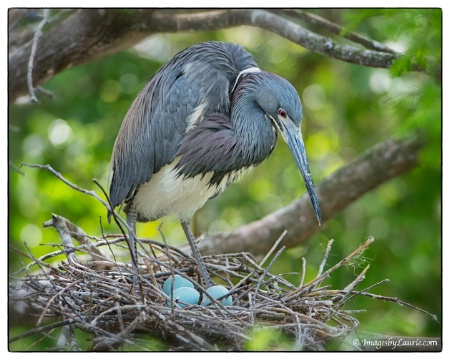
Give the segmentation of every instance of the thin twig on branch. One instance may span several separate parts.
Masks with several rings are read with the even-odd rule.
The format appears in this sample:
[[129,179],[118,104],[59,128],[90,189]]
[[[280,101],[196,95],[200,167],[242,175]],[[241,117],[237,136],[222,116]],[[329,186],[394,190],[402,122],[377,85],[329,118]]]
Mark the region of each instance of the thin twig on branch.
[[33,85],[33,80],[32,75],[36,51],[40,37],[41,37],[43,28],[49,21],[49,9],[43,9],[43,17],[36,30],[34,36],[29,59],[27,73],[27,82],[28,88],[30,95],[30,101],[37,102],[38,100],[36,96],[35,89]]

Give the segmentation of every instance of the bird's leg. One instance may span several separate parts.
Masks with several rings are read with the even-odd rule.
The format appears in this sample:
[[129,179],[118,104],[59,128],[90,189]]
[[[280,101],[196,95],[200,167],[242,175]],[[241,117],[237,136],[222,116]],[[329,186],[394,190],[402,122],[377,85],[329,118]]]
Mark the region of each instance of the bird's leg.
[[129,229],[129,233],[128,240],[131,253],[132,261],[132,268],[134,283],[138,283],[138,273],[139,275],[138,268],[137,248],[136,233],[136,212],[132,210],[126,214],[126,218]]
[[199,267],[200,274],[204,280],[207,287],[208,288],[214,285],[214,284],[209,275],[206,266],[203,261],[199,250],[195,242],[195,239],[190,227],[190,221],[180,220],[181,224],[189,243],[194,257]]

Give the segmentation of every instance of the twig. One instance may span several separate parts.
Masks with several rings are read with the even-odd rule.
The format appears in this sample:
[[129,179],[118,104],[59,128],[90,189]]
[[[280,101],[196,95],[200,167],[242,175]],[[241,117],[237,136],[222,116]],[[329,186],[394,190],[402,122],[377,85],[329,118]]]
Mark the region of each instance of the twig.
[[[127,238],[126,234],[121,225],[122,224],[129,230],[128,224],[114,211],[111,206],[107,195],[102,186],[98,183],[96,179],[93,180],[100,188],[105,195],[108,200],[108,203],[99,197],[94,191],[90,191],[82,188],[72,183],[63,177],[60,173],[55,170],[49,165],[42,165],[36,164],[22,163],[21,166],[25,166],[33,168],[38,168],[44,170],[46,170],[50,172],[67,185],[72,188],[78,191],[93,197],[105,206],[109,214],[112,214],[117,225],[118,225],[124,236],[126,240]],[[131,250],[128,240],[127,243],[131,254]],[[132,262],[136,260],[132,257]],[[135,264],[137,268],[138,264]]]
[[149,275],[152,282],[155,287],[159,287],[158,286],[155,276],[154,270],[153,268],[153,264],[151,263],[147,257],[144,258],[144,263],[147,268],[148,272]]
[[62,289],[53,296],[50,298],[42,312],[36,324],[36,326],[39,326],[43,320],[46,315],[48,309],[52,304],[54,300],[72,287],[79,283],[79,281],[75,282],[73,282],[69,284],[64,288]]
[[259,264],[260,267],[262,267],[265,262],[271,255],[275,250],[279,244],[287,234],[287,230],[285,229],[278,239],[276,241],[272,247],[266,255],[261,261]]
[[53,99],[55,98],[55,94],[51,91],[41,86],[36,86],[34,90],[38,93],[43,95],[49,99]]
[[[107,205],[102,201],[108,211],[108,221],[111,214],[113,215],[114,221],[118,226],[123,235],[126,240],[128,247],[131,259],[135,269],[139,269],[139,266],[137,256],[133,256],[133,250],[130,243],[129,239],[121,224],[125,225],[128,231],[128,235],[129,233],[134,230],[130,228],[127,222],[125,221],[117,214],[112,206],[110,199],[107,193],[101,185],[95,178],[93,181],[100,189],[104,195],[107,200]],[[142,283],[141,285],[140,281],[138,285],[141,292],[143,302],[145,302],[145,299],[142,288]],[[135,235],[135,240],[140,244],[140,240]],[[135,276],[139,276],[139,272],[138,274],[134,274]]]
[[403,301],[396,297],[390,297],[363,292],[357,292],[357,295],[361,295],[373,298],[374,299],[385,301],[394,302],[402,306],[404,306],[410,308],[427,315],[428,316],[434,320],[439,322],[437,316],[429,312],[404,301]]
[[55,170],[49,165],[31,164],[22,162],[21,167],[24,166],[32,168],[37,168],[42,170],[46,170],[50,172],[54,175],[60,180],[73,189],[85,194],[89,195],[93,197],[100,202],[109,210],[109,205],[102,199],[93,191],[88,190],[81,188],[78,186],[72,183],[63,177],[60,173]]
[[10,161],[8,163],[9,168],[10,168],[19,174],[23,176],[26,175],[23,172]]
[[76,253],[73,251],[75,247],[64,219],[52,213],[52,219],[48,221],[43,224],[44,227],[54,227],[57,231],[62,241],[64,248],[68,250],[65,254],[70,262],[74,262],[77,261]]
[[186,329],[182,326],[161,314],[156,312],[152,309],[148,308],[149,312],[152,313],[169,326],[175,328],[176,330],[179,334],[183,334],[187,337],[188,337],[200,346],[200,349],[210,350],[214,350],[214,347],[206,341],[195,335],[190,331]]
[[276,254],[263,273],[260,277],[255,289],[255,294],[254,292],[255,299],[257,295],[260,287],[263,281],[269,270],[278,257],[280,256],[283,251],[284,251],[285,247],[283,246]]
[[33,84],[33,79],[32,75],[35,56],[38,43],[41,36],[43,27],[48,23],[49,19],[49,9],[43,9],[43,15],[42,19],[37,28],[34,34],[33,42],[32,44],[31,51],[28,64],[27,79],[28,88],[30,95],[30,102],[37,102],[38,100],[36,96],[35,91]]
[[299,286],[300,289],[303,286],[306,274],[306,260],[303,256],[302,258],[302,273],[301,280]]
[[40,327],[36,327],[32,329],[18,335],[9,338],[8,342],[10,343],[14,343],[14,342],[25,338],[31,336],[42,333],[44,333],[53,329],[64,326],[70,324],[74,322],[75,321],[71,319],[68,319]]
[[[75,190],[93,197],[102,204],[103,204],[109,213],[113,214],[120,228],[122,229],[119,224],[119,223],[123,224],[128,230],[128,225],[125,220],[124,220],[111,208],[110,203],[106,202],[95,193],[95,191],[89,190],[84,189],[76,185],[64,178],[62,174],[53,169],[51,165],[47,164],[48,165],[33,164],[22,162],[20,167],[24,166],[32,168],[37,168],[43,170],[49,171],[51,173],[64,183],[70,187]],[[106,193],[99,183],[94,178],[93,182],[98,185],[107,198],[108,198]],[[123,231],[125,238],[127,234]]]
[[371,265],[367,265],[363,270],[356,278],[353,282],[346,286],[343,290],[344,296],[340,299],[338,303],[333,306],[332,311],[330,311],[327,315],[324,320],[326,321],[330,319],[333,314],[347,301],[350,295],[353,290],[364,278],[366,273],[370,266]]
[[[74,338],[73,329],[69,324],[62,327],[60,335],[58,338],[56,346],[56,350],[62,351],[65,349],[65,345],[69,342],[70,344]],[[73,349],[72,347],[73,345],[70,347]]]
[[322,275],[324,267],[325,267],[332,245],[334,241],[333,239],[332,239],[328,241],[327,247],[322,261],[319,267],[319,270],[317,276],[318,276]]
[[311,287],[318,283],[319,283],[329,276],[329,274],[338,268],[347,263],[354,257],[359,254],[367,248],[374,241],[374,237],[370,237],[354,251],[328,270],[306,284],[302,287],[284,296],[286,300],[296,296],[300,292],[306,288]]
[[[81,245],[86,245],[87,249],[91,253],[94,260],[98,260],[109,259],[97,246],[93,246],[89,238],[86,234],[81,228],[62,216],[56,214],[52,214],[52,223],[57,219],[58,223],[63,223],[67,229],[69,234]],[[48,226],[53,226],[51,223],[47,222],[44,224],[48,224]]]
[[352,293],[352,295],[348,298],[348,302],[349,301],[356,296],[360,295],[361,293],[366,292],[367,294],[368,290],[369,290],[377,286],[390,281],[389,279],[384,279],[380,281],[367,287],[360,291]]
[[[43,259],[39,258],[39,259],[35,258],[31,251],[29,249],[26,244],[26,242],[24,242],[24,246],[26,247],[29,252],[28,254],[10,244],[9,245],[9,249],[26,258],[33,260],[32,264],[35,265],[38,261],[40,266],[42,266],[46,267],[50,269],[51,267],[52,266],[42,261]],[[13,273],[10,274],[10,276],[16,276],[22,272],[25,272],[27,275],[29,272],[29,270],[32,265],[28,265],[23,267],[17,271]],[[43,271],[42,267],[39,268]]]
[[23,243],[25,247],[28,251],[28,257],[31,259],[33,259],[34,263],[39,267],[42,273],[54,288],[56,289],[54,284],[51,281],[46,271],[44,271],[43,266],[47,266],[48,265],[44,263],[35,258],[32,252],[25,241]]
[[[115,334],[98,327],[95,327],[95,332],[100,335],[104,335],[102,337],[98,337],[93,340],[95,344],[91,350],[94,351],[101,351],[112,350],[114,347],[123,343],[127,343],[131,344],[133,343],[131,340],[122,338]],[[86,324],[85,327],[86,329]]]

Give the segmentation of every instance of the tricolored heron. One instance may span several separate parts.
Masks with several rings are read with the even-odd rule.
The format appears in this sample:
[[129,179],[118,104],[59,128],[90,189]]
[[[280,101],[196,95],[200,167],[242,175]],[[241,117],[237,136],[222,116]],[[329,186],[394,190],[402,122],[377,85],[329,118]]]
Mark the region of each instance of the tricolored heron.
[[126,218],[129,228],[129,241],[133,263],[137,263],[135,223],[153,221],[166,216],[176,216],[181,223],[206,286],[211,287],[213,283],[202,260],[190,227],[190,220],[194,213],[205,204],[207,200],[219,194],[242,173],[259,164],[270,155],[276,144],[278,130],[287,143],[301,172],[317,218],[321,222],[320,208],[307,160],[301,133],[302,105],[295,89],[285,78],[260,70],[253,56],[237,44],[212,41],[192,46],[178,53],[151,78],[135,99],[125,117],[115,142],[112,158],[112,176],[110,188],[110,199],[112,207],[125,203]]

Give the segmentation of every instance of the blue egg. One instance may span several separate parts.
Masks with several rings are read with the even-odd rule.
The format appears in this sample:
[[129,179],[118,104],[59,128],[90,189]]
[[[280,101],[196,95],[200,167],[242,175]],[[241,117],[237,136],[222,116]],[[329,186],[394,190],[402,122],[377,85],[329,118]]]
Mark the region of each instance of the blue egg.
[[[219,285],[215,285],[207,289],[206,291],[212,298],[217,299],[225,295],[229,292],[229,290],[223,286]],[[233,300],[231,294],[230,296],[223,298],[221,301],[223,306],[231,306]],[[204,294],[202,302],[202,305],[206,306],[210,304],[211,300],[205,295]]]
[[[200,296],[199,292],[193,288],[189,287],[181,287],[176,289],[173,292],[173,300],[175,304],[175,302],[182,308],[188,305],[193,305],[198,303]],[[171,307],[171,301],[167,301],[166,303],[169,308]]]
[[186,287],[189,288],[194,288],[194,286],[192,282],[186,279],[179,275],[175,275],[174,277],[170,276],[164,283],[163,287],[163,291],[166,295],[170,296],[172,281],[174,281],[173,287],[174,291],[178,288]]

